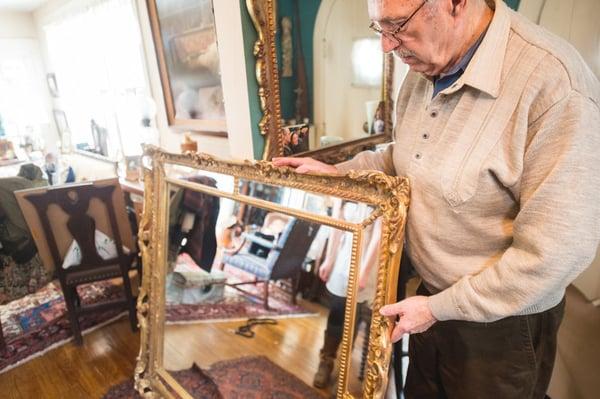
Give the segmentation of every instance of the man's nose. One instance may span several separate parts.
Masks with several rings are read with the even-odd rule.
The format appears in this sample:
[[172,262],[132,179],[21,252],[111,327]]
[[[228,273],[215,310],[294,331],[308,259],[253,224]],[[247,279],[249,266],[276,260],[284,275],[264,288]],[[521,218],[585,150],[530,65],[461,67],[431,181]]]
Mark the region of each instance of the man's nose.
[[382,35],[381,38],[381,43],[382,49],[384,53],[390,52],[394,50],[398,47],[400,46],[401,42],[400,40],[393,38],[391,38],[386,35]]

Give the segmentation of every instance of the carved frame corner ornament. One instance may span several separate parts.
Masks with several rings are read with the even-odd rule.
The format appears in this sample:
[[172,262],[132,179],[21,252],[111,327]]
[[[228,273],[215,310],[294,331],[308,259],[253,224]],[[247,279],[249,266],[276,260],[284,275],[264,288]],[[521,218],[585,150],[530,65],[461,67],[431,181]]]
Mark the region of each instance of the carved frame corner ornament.
[[168,205],[168,184],[184,185],[188,188],[250,204],[255,203],[268,210],[276,211],[283,206],[249,197],[234,189],[232,193],[168,177],[165,172],[167,165],[178,165],[198,170],[232,176],[237,183],[241,178],[266,184],[299,189],[318,194],[331,195],[347,200],[366,203],[374,209],[370,216],[358,226],[300,210],[289,208],[284,210],[291,215],[354,232],[353,255],[351,262],[342,344],[340,356],[340,380],[336,397],[349,399],[354,397],[348,392],[350,359],[358,289],[356,279],[360,254],[358,246],[362,236],[362,229],[381,217],[382,223],[379,266],[377,274],[377,286],[373,308],[363,394],[363,398],[382,398],[387,387],[389,366],[392,351],[391,334],[393,323],[390,319],[379,315],[379,309],[385,304],[395,301],[404,228],[409,202],[409,183],[407,179],[390,176],[374,171],[353,171],[345,175],[298,174],[288,167],[279,168],[266,161],[224,161],[205,154],[188,153],[184,155],[165,152],[153,146],[144,146],[144,181],[145,185],[144,210],[139,230],[139,246],[142,256],[144,270],[137,306],[141,332],[140,349],[134,376],[136,390],[145,398],[172,397],[191,397],[163,368],[162,359],[165,310],[164,293],[166,251],[165,244],[166,240]]
[[279,85],[279,76],[276,49],[277,15],[276,0],[246,0],[246,6],[258,35],[253,50],[256,61],[255,73],[259,89],[258,94],[263,115],[259,123],[259,130],[264,139],[263,159],[268,160],[283,154],[283,144],[281,132],[281,111]]

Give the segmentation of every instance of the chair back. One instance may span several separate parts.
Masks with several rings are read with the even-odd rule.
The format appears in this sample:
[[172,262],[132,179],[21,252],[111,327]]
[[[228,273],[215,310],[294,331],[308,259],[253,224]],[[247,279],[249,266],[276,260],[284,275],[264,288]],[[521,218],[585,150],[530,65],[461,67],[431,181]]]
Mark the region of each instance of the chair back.
[[302,265],[312,242],[321,226],[304,220],[292,218],[288,223],[278,239],[277,245],[278,249],[271,250],[267,259],[267,264],[271,266],[271,279],[280,279],[294,277]]
[[[126,269],[130,263],[130,255],[124,253],[123,245],[133,253],[135,249],[130,225],[126,214],[123,195],[117,178],[93,182],[19,191],[15,194],[27,221],[39,251],[47,268],[55,269],[60,278],[64,272],[62,265],[73,239],[78,243],[81,253],[81,264],[73,269],[80,271],[103,266],[119,264]],[[112,259],[103,259],[98,252],[95,242],[95,233],[97,229],[113,240],[118,254]]]

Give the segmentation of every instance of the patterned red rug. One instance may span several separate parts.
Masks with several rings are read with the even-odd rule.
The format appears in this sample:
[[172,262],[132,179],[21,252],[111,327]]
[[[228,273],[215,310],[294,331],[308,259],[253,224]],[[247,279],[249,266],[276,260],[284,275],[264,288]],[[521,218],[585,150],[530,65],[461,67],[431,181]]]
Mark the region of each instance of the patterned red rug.
[[[49,350],[66,343],[72,339],[72,334],[62,293],[58,282],[52,282],[35,293],[9,303],[0,307],[0,314],[4,336],[7,344],[7,349],[0,357],[0,373],[4,372],[43,354]],[[120,298],[123,294],[122,287],[115,283],[108,281],[79,286],[78,291],[83,303],[90,304]],[[81,328],[84,334],[121,317],[125,314],[122,310],[109,310],[104,312],[97,312],[81,316],[80,321]]]
[[[277,398],[286,399],[321,399],[325,397],[319,392],[312,388],[296,377],[275,364],[263,356],[251,356],[214,363],[208,370],[203,371],[195,365],[191,369],[173,372],[173,376],[186,390],[192,397],[200,399],[240,398],[249,399]],[[134,389],[132,381],[126,381],[111,388],[102,399],[136,399],[141,398]]]

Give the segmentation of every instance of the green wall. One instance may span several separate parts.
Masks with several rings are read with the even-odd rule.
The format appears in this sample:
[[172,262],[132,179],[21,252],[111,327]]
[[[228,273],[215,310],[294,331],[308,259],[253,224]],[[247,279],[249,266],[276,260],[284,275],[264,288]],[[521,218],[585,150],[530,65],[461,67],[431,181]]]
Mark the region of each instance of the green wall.
[[517,10],[520,2],[520,0],[504,0],[506,4],[510,7],[515,10]]
[[255,58],[253,52],[254,44],[257,39],[257,34],[247,9],[245,0],[240,0],[241,17],[244,46],[246,70],[246,76],[248,91],[248,97],[252,130],[252,136],[254,159],[262,159],[262,155],[264,150],[264,141],[263,137],[260,133],[259,126],[260,119],[262,118],[262,111],[260,107],[260,100],[258,94],[258,84],[256,79]]
[[[321,0],[278,0],[278,14],[277,19],[278,29],[277,46],[278,60],[281,72],[282,59],[281,40],[281,19],[286,16],[292,18],[292,40],[293,46],[297,45],[296,34],[296,16],[294,2],[298,1],[298,11],[301,27],[301,33],[302,51],[304,56],[308,90],[309,106],[309,118],[313,120],[313,83],[314,79],[313,66],[313,37],[315,22]],[[281,101],[282,117],[287,120],[295,117],[295,103],[296,97],[294,92],[296,84],[296,51],[294,47],[293,64],[294,76],[286,78],[280,78],[280,95]]]

